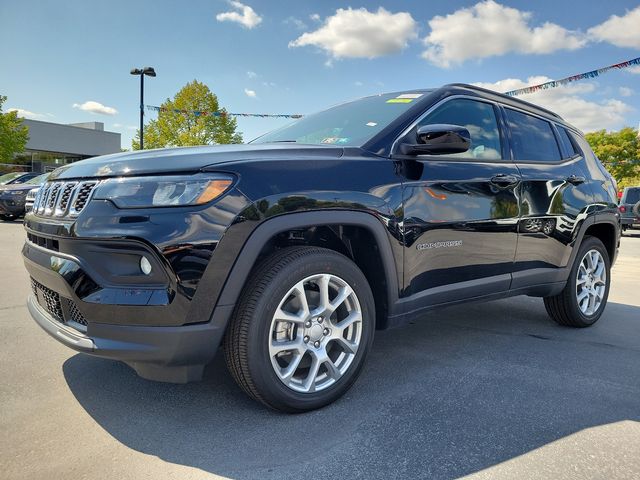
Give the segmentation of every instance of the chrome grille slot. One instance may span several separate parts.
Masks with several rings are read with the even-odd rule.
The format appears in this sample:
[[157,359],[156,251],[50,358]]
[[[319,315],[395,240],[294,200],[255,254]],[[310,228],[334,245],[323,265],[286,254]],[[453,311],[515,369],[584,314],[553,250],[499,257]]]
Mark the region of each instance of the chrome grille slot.
[[43,214],[45,207],[52,185],[53,184],[46,183],[41,189],[39,196],[37,200],[37,210],[34,205],[34,212],[38,214]]
[[47,199],[44,210],[44,215],[52,215],[58,196],[63,183],[57,182],[52,184],[48,194]]
[[64,184],[64,185],[61,189],[58,202],[54,211],[54,216],[62,216],[66,214],[69,205],[69,201],[71,197],[73,191],[77,183],[75,182],[69,182]]
[[98,182],[82,182],[75,188],[74,193],[69,210],[69,216],[77,216],[83,209],[90,198],[92,193],[94,189]]

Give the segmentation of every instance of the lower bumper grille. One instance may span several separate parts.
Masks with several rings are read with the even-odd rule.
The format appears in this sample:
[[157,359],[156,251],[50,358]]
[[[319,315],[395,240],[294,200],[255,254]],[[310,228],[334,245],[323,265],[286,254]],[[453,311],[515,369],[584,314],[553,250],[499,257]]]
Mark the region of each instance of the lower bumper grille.
[[32,291],[40,306],[46,310],[56,321],[65,324],[82,331],[86,331],[87,322],[83,315],[79,310],[73,300],[61,296],[56,292],[43,285],[31,277],[31,285]]

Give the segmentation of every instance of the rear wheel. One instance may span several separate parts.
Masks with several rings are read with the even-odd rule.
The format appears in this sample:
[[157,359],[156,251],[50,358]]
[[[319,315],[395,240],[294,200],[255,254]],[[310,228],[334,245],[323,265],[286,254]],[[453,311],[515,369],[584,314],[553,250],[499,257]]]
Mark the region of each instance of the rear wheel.
[[228,367],[238,384],[253,398],[275,409],[290,412],[302,412],[322,407],[334,401],[347,391],[359,375],[372,342],[375,325],[373,297],[365,276],[350,259],[334,251],[312,247],[287,248],[266,260],[252,275],[239,302],[225,337],[225,354]]
[[577,255],[566,286],[562,292],[556,296],[544,298],[544,304],[549,315],[559,324],[575,327],[587,327],[594,324],[601,316],[607,301],[610,285],[610,262],[608,253],[602,242],[597,238],[589,236],[584,239]]
[[5,221],[12,221],[18,217],[15,216],[6,214],[2,214],[1,216],[0,214],[0,220]]

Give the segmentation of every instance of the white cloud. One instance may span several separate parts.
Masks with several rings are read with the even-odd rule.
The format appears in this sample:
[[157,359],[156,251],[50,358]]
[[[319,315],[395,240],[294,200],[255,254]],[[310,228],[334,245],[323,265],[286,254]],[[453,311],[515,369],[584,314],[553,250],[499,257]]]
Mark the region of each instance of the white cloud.
[[[597,87],[595,83],[579,83],[548,89],[516,97],[541,106],[559,114],[569,123],[586,132],[603,129],[613,129],[622,127],[625,122],[625,114],[633,110],[625,103],[616,99],[610,99],[600,102],[593,102],[580,96],[595,91]],[[524,81],[520,79],[509,78],[493,83],[476,83],[477,86],[500,92],[504,92],[547,82],[552,79],[544,76],[533,76]]]
[[247,71],[246,74],[248,78],[253,79],[257,77],[258,76],[256,72],[252,71]]
[[244,91],[244,92],[248,97],[255,98],[257,97],[257,95],[255,91],[250,89],[245,88]]
[[619,87],[619,89],[618,90],[620,95],[624,97],[629,97],[634,95],[634,90],[628,87]]
[[319,14],[315,13],[312,14],[308,16],[311,20],[316,22],[320,22],[321,18]]
[[287,25],[293,25],[296,29],[300,30],[304,30],[308,28],[308,25],[303,21],[295,17],[291,16],[290,16],[284,20],[283,23]]
[[438,66],[446,68],[470,59],[478,59],[506,54],[512,52],[530,54],[545,54],[560,50],[574,50],[584,46],[587,40],[581,33],[568,30],[556,24],[546,22],[538,26],[530,26],[532,14],[499,4],[493,0],[486,0],[468,8],[463,8],[445,16],[435,16],[428,23],[431,31],[423,40],[427,48],[422,55],[428,61]]
[[79,105],[76,103],[72,105],[73,108],[77,108],[81,110],[99,114],[104,115],[115,115],[119,112],[115,108],[106,106],[98,102],[94,101],[87,101]]
[[13,111],[17,112],[18,117],[33,119],[40,119],[53,115],[47,114],[43,114],[32,112],[31,111],[19,108],[10,108],[6,111],[8,112],[12,112]]
[[640,74],[640,65],[636,66],[633,66],[626,69],[628,72],[636,74]]
[[354,84],[355,86],[360,87],[364,85],[363,82],[359,81],[355,81]]
[[348,9],[338,9],[334,15],[326,18],[323,24],[317,30],[305,33],[295,40],[289,43],[289,47],[316,46],[324,50],[334,58],[373,58],[397,52],[403,49],[409,41],[416,38],[417,24],[410,14],[406,12],[392,13],[381,7],[375,12],[369,12],[366,8],[353,9],[349,7]]
[[588,30],[590,37],[597,41],[607,42],[619,47],[640,48],[640,5],[634,9],[626,12],[623,16],[612,15],[608,20]]
[[220,22],[229,21],[238,23],[246,28],[251,29],[255,27],[262,22],[262,18],[249,6],[234,0],[230,0],[229,3],[232,7],[239,11],[234,11],[224,12],[216,15],[216,19]]

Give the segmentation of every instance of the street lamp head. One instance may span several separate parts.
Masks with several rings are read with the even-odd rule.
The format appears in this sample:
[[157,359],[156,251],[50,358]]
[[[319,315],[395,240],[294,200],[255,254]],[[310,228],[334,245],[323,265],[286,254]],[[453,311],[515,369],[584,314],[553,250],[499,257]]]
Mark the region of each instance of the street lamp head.
[[142,70],[135,68],[133,69],[131,69],[130,73],[133,75],[140,75],[144,72]]
[[143,69],[143,73],[148,76],[155,77],[156,77],[156,73],[153,67],[146,67]]

